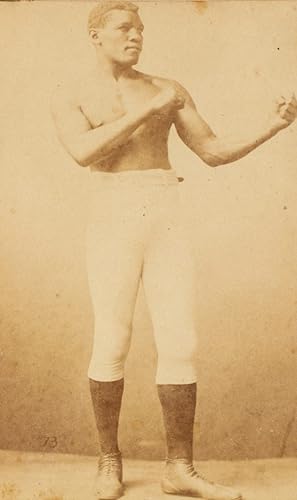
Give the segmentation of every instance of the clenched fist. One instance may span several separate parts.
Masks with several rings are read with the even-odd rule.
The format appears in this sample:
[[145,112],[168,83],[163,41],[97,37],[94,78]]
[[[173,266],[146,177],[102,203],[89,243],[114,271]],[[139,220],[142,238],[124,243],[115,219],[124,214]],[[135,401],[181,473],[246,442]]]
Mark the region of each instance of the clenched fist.
[[184,107],[185,99],[181,92],[179,92],[176,88],[172,87],[167,87],[166,89],[162,90],[155,96],[151,100],[151,105],[154,112],[157,113],[165,114],[172,111],[175,111]]
[[294,93],[288,98],[282,96],[276,100],[275,107],[275,113],[279,122],[280,128],[285,128],[295,121],[297,117],[297,100]]

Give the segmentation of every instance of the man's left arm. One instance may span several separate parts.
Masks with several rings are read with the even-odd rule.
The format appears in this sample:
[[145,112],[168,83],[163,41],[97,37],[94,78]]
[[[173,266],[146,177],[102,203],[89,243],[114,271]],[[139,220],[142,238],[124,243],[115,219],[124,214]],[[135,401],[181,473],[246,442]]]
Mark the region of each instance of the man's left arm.
[[185,89],[176,83],[176,89],[184,98],[184,107],[176,112],[176,116],[174,121],[177,132],[182,141],[208,165],[214,167],[230,163],[240,159],[274,136],[281,130],[288,127],[297,117],[297,101],[294,94],[290,99],[281,98],[275,105],[275,109],[269,124],[262,132],[250,134],[242,139],[231,139],[217,136],[199,114],[191,97]]

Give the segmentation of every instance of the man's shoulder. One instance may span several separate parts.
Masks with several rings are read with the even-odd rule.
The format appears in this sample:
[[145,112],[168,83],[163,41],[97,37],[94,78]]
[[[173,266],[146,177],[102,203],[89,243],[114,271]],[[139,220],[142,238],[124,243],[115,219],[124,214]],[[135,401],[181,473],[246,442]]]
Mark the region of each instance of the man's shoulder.
[[79,106],[83,95],[94,85],[94,77],[91,71],[90,71],[83,76],[76,78],[71,78],[65,79],[57,83],[56,87],[53,89],[52,96],[52,101],[62,104],[69,104]]
[[78,105],[79,101],[79,87],[78,82],[72,82],[64,81],[58,83],[52,92],[51,99],[51,105],[53,110],[63,106],[67,106],[71,105],[73,106]]
[[172,87],[177,88],[182,88],[181,84],[177,81],[173,79],[168,78],[157,75],[153,75],[145,73],[139,72],[137,72],[140,78],[153,84],[163,88],[168,88]]

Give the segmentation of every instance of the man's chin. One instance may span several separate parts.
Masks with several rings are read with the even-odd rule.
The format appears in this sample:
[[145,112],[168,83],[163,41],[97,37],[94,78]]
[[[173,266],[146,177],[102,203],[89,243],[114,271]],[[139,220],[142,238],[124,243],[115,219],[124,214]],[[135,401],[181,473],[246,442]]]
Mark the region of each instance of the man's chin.
[[134,65],[138,63],[139,59],[139,54],[134,54],[136,55],[130,55],[126,60],[128,64]]
[[113,61],[120,66],[125,67],[131,67],[137,64],[139,60],[139,54],[127,55],[126,53],[125,57],[117,58],[119,59],[114,59]]
[[131,57],[128,59],[123,60],[119,63],[124,67],[131,67],[137,64],[139,60],[139,57]]

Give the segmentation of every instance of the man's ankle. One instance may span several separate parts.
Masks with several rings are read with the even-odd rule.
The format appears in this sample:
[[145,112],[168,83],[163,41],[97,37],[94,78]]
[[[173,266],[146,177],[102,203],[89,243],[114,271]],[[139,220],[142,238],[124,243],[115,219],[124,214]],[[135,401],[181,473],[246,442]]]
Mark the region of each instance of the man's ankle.
[[192,464],[193,462],[193,457],[191,456],[184,455],[181,455],[177,456],[168,456],[165,458],[165,462],[168,464],[181,463],[187,463]]
[[99,455],[104,456],[108,455],[113,456],[121,456],[121,450],[120,452],[119,448],[102,448],[102,446],[99,452]]

